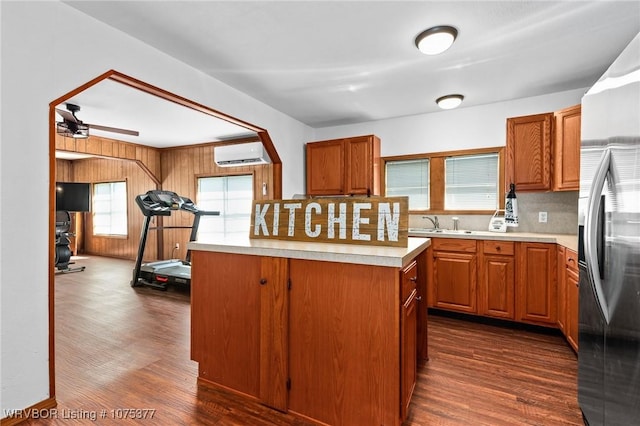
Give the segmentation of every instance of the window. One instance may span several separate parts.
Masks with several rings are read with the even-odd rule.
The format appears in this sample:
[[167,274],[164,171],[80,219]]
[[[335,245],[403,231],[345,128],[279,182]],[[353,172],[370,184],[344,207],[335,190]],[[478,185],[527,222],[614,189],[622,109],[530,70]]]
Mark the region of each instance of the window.
[[385,167],[386,185],[386,197],[401,196],[409,196],[409,210],[428,210],[430,202],[429,193],[429,159],[418,159],[414,160],[391,161],[386,163]]
[[209,211],[219,211],[221,216],[203,216],[201,219],[197,238],[204,241],[218,237],[248,236],[251,218],[251,210],[253,199],[253,175],[236,175],[234,176],[226,176],[198,178],[197,185],[197,204],[199,209]]
[[470,155],[445,158],[445,199],[444,206],[445,210],[494,210],[498,208],[498,180],[499,170],[498,153],[490,154]]
[[109,182],[107,183],[97,183],[93,185],[93,235],[108,235],[127,236],[127,199],[126,182]]
[[409,196],[409,212],[436,214],[486,214],[504,206],[504,198],[500,196],[504,183],[504,174],[501,170],[503,166],[504,147],[494,147],[454,151],[397,156],[382,158],[385,189],[384,193],[386,197],[399,196]]

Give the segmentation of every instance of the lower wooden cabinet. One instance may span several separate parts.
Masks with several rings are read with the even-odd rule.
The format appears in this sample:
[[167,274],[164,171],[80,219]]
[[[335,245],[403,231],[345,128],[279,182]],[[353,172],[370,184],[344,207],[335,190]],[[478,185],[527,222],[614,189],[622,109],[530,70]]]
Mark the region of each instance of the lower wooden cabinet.
[[567,309],[566,271],[565,266],[565,247],[559,246],[557,250],[557,324],[562,333],[566,335]]
[[418,330],[419,293],[426,287],[422,254],[404,268],[201,251],[192,252],[191,319],[191,358],[198,363],[198,379],[259,401],[268,406],[321,424],[342,425],[382,425],[399,426],[407,415],[417,376],[416,369],[419,343]]
[[515,287],[515,243],[508,241],[483,241],[478,243],[480,250],[479,258],[480,260],[478,292],[478,314],[485,316],[514,320],[515,314],[515,301],[514,297]]
[[556,286],[557,276],[556,244],[520,242],[517,245],[517,266],[515,319],[518,321],[547,326],[557,326],[557,290]]
[[418,276],[418,269],[417,262],[413,261],[400,272],[400,276],[402,300],[400,325],[401,329],[401,398],[400,402],[401,418],[405,419],[408,415],[411,398],[414,390],[417,378],[418,329],[417,330],[418,312],[417,288]]
[[468,313],[477,313],[476,299],[477,269],[476,240],[433,238],[432,242],[433,248],[433,272],[432,303],[433,307]]
[[[577,298],[577,294],[568,294],[575,289],[570,284],[560,289],[558,283],[569,278],[558,276],[559,263],[564,268],[565,260],[560,260],[556,244],[543,243],[443,238],[433,238],[429,276],[428,307],[503,319],[549,327],[565,327],[571,314],[572,325],[577,330],[577,301],[569,307],[569,298]],[[577,280],[577,273],[572,277]]]
[[578,319],[579,297],[579,275],[577,263],[577,254],[573,251],[567,249],[565,255],[565,275],[566,303],[566,321],[565,332],[566,338],[571,347],[577,352],[578,350]]
[[401,418],[404,419],[407,417],[411,400],[417,379],[417,359],[416,355],[417,347],[417,310],[416,291],[414,289],[402,307],[401,318],[401,408]]

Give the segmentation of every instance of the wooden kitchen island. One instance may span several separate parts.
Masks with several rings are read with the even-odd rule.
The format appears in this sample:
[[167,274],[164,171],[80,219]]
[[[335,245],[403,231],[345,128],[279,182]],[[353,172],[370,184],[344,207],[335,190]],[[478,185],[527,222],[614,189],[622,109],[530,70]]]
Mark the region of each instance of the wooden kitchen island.
[[247,240],[188,243],[192,252],[191,313],[191,357],[199,363],[199,381],[228,389],[277,409],[319,424],[338,425],[400,425],[406,416],[415,381],[417,358],[426,355],[426,251],[430,243],[429,238],[410,238],[406,248],[296,242],[270,240]]

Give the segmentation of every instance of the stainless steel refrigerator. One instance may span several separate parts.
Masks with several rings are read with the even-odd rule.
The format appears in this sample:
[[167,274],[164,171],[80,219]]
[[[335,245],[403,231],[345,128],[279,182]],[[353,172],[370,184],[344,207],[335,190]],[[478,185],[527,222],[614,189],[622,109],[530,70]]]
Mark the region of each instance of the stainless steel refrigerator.
[[640,34],[638,34],[614,62],[605,74],[582,98],[580,189],[579,208],[579,311],[578,398],[585,422],[589,426],[606,425],[640,425]]

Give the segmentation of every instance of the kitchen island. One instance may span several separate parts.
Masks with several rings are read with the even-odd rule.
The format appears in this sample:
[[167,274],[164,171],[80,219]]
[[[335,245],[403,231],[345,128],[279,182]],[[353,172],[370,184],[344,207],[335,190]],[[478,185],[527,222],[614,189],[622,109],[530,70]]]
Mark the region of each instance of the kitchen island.
[[261,240],[251,240],[247,239],[189,243],[188,247],[192,252],[192,285],[191,356],[199,365],[198,382],[227,388],[278,410],[288,412],[319,424],[342,425],[400,425],[406,416],[415,380],[418,355],[426,356],[426,291],[426,251],[430,243],[429,238],[410,238],[406,248]]

